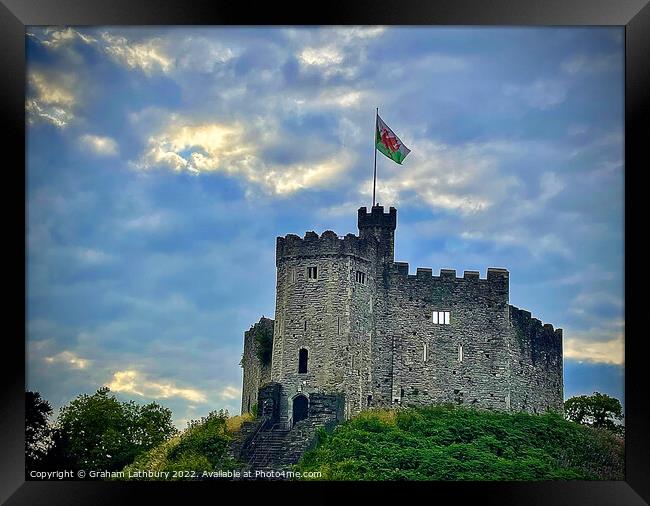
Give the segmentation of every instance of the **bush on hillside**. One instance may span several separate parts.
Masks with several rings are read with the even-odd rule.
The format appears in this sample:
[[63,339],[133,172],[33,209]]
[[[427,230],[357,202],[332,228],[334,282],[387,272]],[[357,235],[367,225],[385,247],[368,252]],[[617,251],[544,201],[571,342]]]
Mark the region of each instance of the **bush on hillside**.
[[[125,476],[128,480],[129,473],[134,474],[139,471],[163,472],[184,471],[194,471],[199,474],[205,471],[224,470],[239,468],[239,464],[232,459],[228,450],[234,433],[240,429],[242,423],[251,419],[251,415],[245,415],[229,417],[227,411],[220,410],[212,412],[206,417],[191,421],[188,426],[181,434],[170,439],[142,455],[132,464],[124,468]],[[180,475],[177,479],[188,479]],[[154,480],[161,478],[150,478]]]
[[615,480],[624,479],[623,441],[607,431],[590,428],[566,420],[559,414],[532,415],[524,413],[512,414],[444,405],[400,410],[369,410],[342,424],[330,433],[321,430],[316,448],[305,454],[295,470],[302,471],[321,471],[324,480]]

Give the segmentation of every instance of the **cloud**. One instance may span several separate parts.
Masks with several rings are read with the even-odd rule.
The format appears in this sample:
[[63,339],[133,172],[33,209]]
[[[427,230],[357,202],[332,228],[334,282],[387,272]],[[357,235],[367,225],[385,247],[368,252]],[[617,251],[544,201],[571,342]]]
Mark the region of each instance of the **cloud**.
[[37,40],[45,46],[51,48],[55,49],[59,47],[68,45],[78,40],[80,40],[87,44],[96,43],[96,39],[86,35],[70,27],[65,28],[53,27],[48,27],[43,30],[43,36],[40,37],[33,33],[27,33],[27,35]]
[[76,102],[75,97],[70,90],[74,87],[74,78],[70,75],[63,76],[55,73],[47,74],[36,70],[28,72],[28,84],[29,90],[26,102],[26,109],[28,124],[34,124],[42,121],[50,123],[58,127],[65,127],[74,117],[72,110]]
[[100,265],[108,263],[113,261],[113,257],[103,251],[97,249],[87,248],[78,248],[74,251],[76,259],[84,264],[89,265]]
[[607,363],[620,365],[624,365],[624,340],[622,335],[613,338],[606,341],[594,341],[589,334],[582,334],[584,335],[567,337],[564,340],[564,358],[569,359],[599,363]]
[[83,148],[91,151],[100,156],[110,156],[118,154],[118,147],[117,143],[113,138],[105,136],[100,136],[87,134],[80,137],[80,141]]
[[376,39],[386,31],[385,27],[343,27],[321,31],[315,41],[310,31],[300,30],[287,30],[289,37],[295,39],[300,47],[296,52],[296,58],[304,71],[316,71],[326,78],[331,78],[339,76],[348,79],[356,77],[360,74],[362,66],[366,61],[366,47],[371,39]]
[[90,365],[91,361],[80,357],[69,351],[66,350],[52,356],[48,356],[44,358],[45,362],[50,363],[59,363],[64,364],[73,369],[86,369]]
[[540,177],[540,191],[538,199],[544,203],[561,193],[564,189],[565,185],[559,176],[555,172],[546,171]]
[[184,38],[174,47],[167,47],[167,58],[175,58],[175,70],[182,72],[192,72],[211,73],[219,66],[229,62],[237,57],[239,52],[236,48],[232,48],[212,38],[191,35]]
[[175,59],[166,53],[162,38],[152,38],[139,41],[133,41],[124,36],[114,34],[108,31],[103,31],[98,38],[91,36],[73,28],[69,27],[64,29],[56,28],[46,28],[39,36],[32,32],[27,34],[50,49],[57,49],[71,45],[76,42],[81,42],[86,45],[94,47],[108,56],[116,63],[134,70],[140,70],[146,74],[151,75],[157,72],[167,73],[173,70],[175,63]]
[[386,32],[386,27],[382,26],[352,26],[348,27],[334,28],[333,33],[334,38],[347,42],[351,42],[360,39],[370,39],[379,37]]
[[174,218],[167,213],[160,211],[142,215],[129,219],[124,222],[123,229],[130,230],[152,232],[157,232],[167,230],[173,226]]
[[322,67],[328,67],[341,64],[344,58],[342,50],[333,45],[317,48],[313,48],[309,47],[302,50],[298,57],[300,62],[304,65]]
[[150,39],[142,42],[134,42],[130,41],[125,37],[112,35],[107,32],[103,32],[101,37],[105,44],[103,50],[115,61],[129,68],[140,70],[148,74],[158,71],[165,73],[169,72],[173,68],[174,60],[166,54],[161,46],[161,39],[157,38]]
[[314,160],[310,162],[270,163],[264,160],[260,152],[264,146],[270,147],[279,141],[278,129],[271,120],[258,127],[254,125],[247,130],[237,123],[193,123],[172,114],[160,133],[149,136],[147,150],[133,166],[143,170],[159,167],[165,167],[174,171],[188,171],[195,174],[217,172],[232,176],[277,195],[286,195],[309,188],[321,187],[334,180],[344,172],[351,162],[351,156],[345,152],[320,160]]
[[221,399],[226,399],[230,400],[239,399],[241,395],[241,391],[239,388],[229,385],[222,389],[220,393]]
[[179,122],[176,116],[172,115],[169,122],[163,132],[150,137],[148,141],[148,150],[139,162],[139,166],[146,169],[155,166],[165,166],[176,171],[185,170],[196,173],[203,171],[226,170],[236,170],[225,166],[224,162],[234,160],[244,164],[252,152],[252,147],[246,143],[243,128],[237,124],[232,125],[212,123],[192,124]]
[[185,399],[192,402],[203,403],[208,401],[207,395],[198,389],[177,387],[174,383],[160,379],[156,380],[151,380],[139,372],[131,369],[114,372],[112,379],[107,385],[113,392],[129,393],[148,398],[157,399],[164,399],[178,397]]
[[[419,138],[410,142],[405,135],[404,141],[412,151],[407,162],[398,170],[382,172],[381,178],[378,182],[378,191],[383,200],[398,203],[405,200],[424,202],[434,209],[441,209],[466,215],[483,212],[505,199],[509,198],[510,192],[520,184],[513,176],[499,175],[498,159],[494,152],[494,145],[487,143],[481,144],[469,143],[462,145],[452,145]],[[363,184],[361,194],[367,197],[371,191],[371,185]]]
[[624,304],[620,294],[615,294],[610,291],[600,290],[583,290],[574,297],[569,306],[569,312],[582,317],[589,318],[595,317],[608,319],[610,314],[615,313],[622,313]]
[[621,69],[622,58],[620,54],[606,54],[594,55],[576,54],[564,60],[561,65],[561,69],[568,74],[574,75],[581,73],[595,73]]
[[538,109],[545,110],[563,103],[566,99],[568,90],[566,85],[562,82],[557,80],[547,80],[539,79],[527,85],[515,85],[509,84],[503,86],[503,93],[507,96],[518,98],[531,107]]

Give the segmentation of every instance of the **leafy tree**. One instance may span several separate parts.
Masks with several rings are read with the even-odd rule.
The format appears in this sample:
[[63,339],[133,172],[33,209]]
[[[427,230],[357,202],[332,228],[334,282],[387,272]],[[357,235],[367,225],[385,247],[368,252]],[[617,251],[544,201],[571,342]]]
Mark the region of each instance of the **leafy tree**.
[[172,423],[171,411],[153,402],[146,405],[139,405],[134,402],[120,402],[105,386],[92,395],[82,394],[61,409],[58,419],[58,444],[54,449],[59,455],[59,461],[69,461],[73,468],[109,470],[118,470],[130,463],[140,454],[161,443],[177,432]]
[[42,398],[39,392],[27,391],[25,395],[25,411],[26,415],[25,426],[25,445],[26,467],[33,470],[43,459],[52,443],[52,430],[49,424],[49,417],[52,412],[52,408],[49,402]]
[[601,428],[620,433],[619,427],[620,425],[615,422],[623,419],[622,406],[618,399],[597,392],[590,396],[578,396],[568,399],[565,403],[565,416],[568,420],[597,428]]

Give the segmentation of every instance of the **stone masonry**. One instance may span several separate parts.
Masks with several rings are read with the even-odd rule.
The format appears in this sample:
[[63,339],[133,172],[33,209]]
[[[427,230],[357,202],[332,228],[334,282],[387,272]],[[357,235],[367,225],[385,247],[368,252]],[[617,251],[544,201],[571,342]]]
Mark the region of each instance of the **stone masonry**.
[[270,319],[262,317],[259,322],[252,326],[244,335],[244,349],[241,364],[243,368],[243,377],[242,400],[241,413],[251,412],[254,406],[258,405],[258,391],[261,385],[268,383],[271,379],[271,368],[270,364],[263,364],[258,357],[259,344],[254,337],[257,330],[269,330],[272,334],[274,321]]
[[255,325],[273,325],[273,347],[271,365],[262,365],[257,357],[252,327],[245,335],[243,360],[244,375],[242,413],[257,405],[258,389],[271,381],[276,384],[275,417],[288,430],[305,417],[313,416],[309,405],[322,394],[341,400],[341,418],[348,418],[366,408],[446,402],[491,409],[537,413],[551,410],[563,410],[562,331],[531,317],[530,313],[509,304],[509,271],[490,267],[484,279],[475,271],[466,271],[459,278],[454,270],[443,269],[435,276],[430,268],[418,268],[411,274],[407,263],[394,261],[394,240],[397,223],[397,209],[374,206],[369,213],[365,207],[358,209],[358,233],[340,237],[330,230],[319,235],[310,231],[302,238],[293,234],[277,238],[276,251],[277,282],[275,320],[263,319]]

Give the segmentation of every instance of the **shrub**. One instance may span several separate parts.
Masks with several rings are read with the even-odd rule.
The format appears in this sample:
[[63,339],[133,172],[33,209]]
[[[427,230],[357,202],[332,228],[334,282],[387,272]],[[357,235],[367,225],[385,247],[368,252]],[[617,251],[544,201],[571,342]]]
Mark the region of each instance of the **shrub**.
[[444,405],[434,406],[396,410],[367,410],[337,427],[330,433],[319,433],[316,447],[305,454],[296,467],[298,471],[321,471],[322,479],[333,480],[569,480],[623,479],[623,441],[606,430],[598,430],[565,420],[557,413],[534,415],[523,413],[512,414]]

